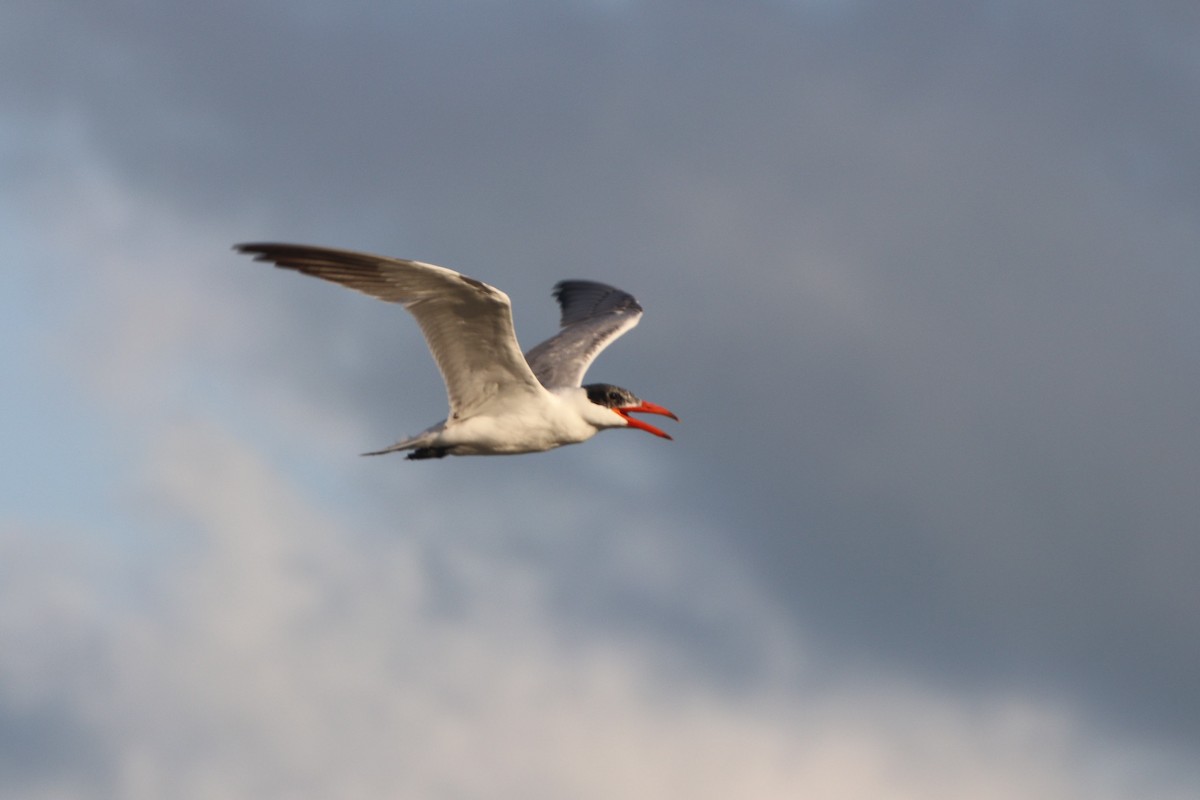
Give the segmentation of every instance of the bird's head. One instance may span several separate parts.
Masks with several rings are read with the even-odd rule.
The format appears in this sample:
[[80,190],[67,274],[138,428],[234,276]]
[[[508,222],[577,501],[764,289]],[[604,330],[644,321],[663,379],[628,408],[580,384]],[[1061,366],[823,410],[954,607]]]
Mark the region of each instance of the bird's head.
[[637,412],[663,415],[678,421],[678,417],[672,412],[661,406],[642,400],[626,389],[609,384],[598,383],[583,386],[589,401],[598,406],[609,409],[621,420],[611,427],[629,427],[639,429],[669,440],[673,438],[663,431],[647,423],[629,416],[630,412]]

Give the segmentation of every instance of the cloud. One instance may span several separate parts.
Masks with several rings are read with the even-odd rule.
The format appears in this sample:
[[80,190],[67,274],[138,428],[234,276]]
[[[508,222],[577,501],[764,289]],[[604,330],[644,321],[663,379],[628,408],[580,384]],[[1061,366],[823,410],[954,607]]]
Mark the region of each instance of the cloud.
[[[5,536],[7,569],[25,579],[3,583],[0,626],[6,645],[0,658],[10,710],[16,700],[42,731],[47,765],[17,785],[24,797],[338,797],[394,795],[435,798],[482,794],[499,797],[796,796],[917,798],[973,796],[1172,797],[1170,788],[1145,783],[1140,772],[1156,762],[1149,752],[1079,750],[1084,731],[1060,711],[1013,697],[973,703],[885,681],[837,678],[797,689],[820,674],[801,670],[728,692],[673,655],[671,645],[613,633],[571,637],[551,598],[554,575],[503,546],[488,553],[463,540],[454,520],[419,519],[409,531],[363,529],[314,502],[252,449],[212,425],[188,424],[168,432],[147,462],[148,490],[163,522],[152,534],[175,542],[146,598],[133,605],[114,600],[103,586],[116,575],[73,555],[74,547],[31,555],[17,530]],[[734,595],[715,598],[761,634],[778,638],[780,621]],[[428,564],[437,558],[454,579],[454,603],[439,602]],[[685,551],[673,548],[664,559],[642,558],[643,568],[693,570]],[[660,571],[641,576],[605,575],[605,580],[657,584]],[[501,525],[489,533],[508,542],[522,535]],[[55,756],[71,766],[59,773]]]
[[[388,783],[386,736],[408,741],[434,795],[470,785],[454,747],[517,787],[532,771],[485,748],[524,705],[533,740],[586,742],[558,713],[599,720],[625,781],[682,785],[686,754],[727,748],[788,789],[837,762],[901,797],[934,779],[894,765],[902,735],[876,732],[896,719],[934,719],[915,739],[931,751],[962,741],[963,774],[936,778],[981,794],[1015,775],[1057,797],[1095,780],[1118,795],[1158,769],[1107,757],[1133,738],[1194,751],[1198,611],[1188,566],[1196,562],[1195,299],[1197,125],[1190,17],[1165,7],[924,4],[903,14],[879,3],[723,8],[660,2],[608,7],[514,3],[459,17],[422,3],[381,16],[284,4],[120,15],[128,6],[83,4],[66,17],[26,8],[5,31],[4,139],[17,293],[4,296],[7,325],[40,350],[5,362],[23,392],[20,444],[5,462],[39,491],[9,518],[15,561],[46,581],[20,581],[9,595],[46,627],[9,615],[5,674],[22,676],[4,717],[70,756],[28,770],[48,794],[50,772],[151,793],[180,776],[286,794],[288,773],[341,787],[321,747],[354,763],[354,748],[311,731],[359,726],[368,779]],[[548,287],[566,275],[607,279],[633,290],[649,310],[641,328],[605,353],[595,372],[679,411],[686,422],[672,445],[613,435],[541,458],[414,465],[353,457],[438,419],[445,399],[415,326],[388,306],[248,263],[226,251],[232,242],[265,236],[378,250],[453,265],[510,292],[527,346],[555,327]],[[88,538],[113,544],[112,562],[26,547],[49,529],[73,552]],[[73,690],[89,652],[107,653],[100,691]],[[802,689],[812,670],[849,675],[829,698]],[[346,723],[317,698],[328,691],[369,721]],[[761,766],[743,740],[811,771]],[[562,765],[560,783],[626,787]],[[238,762],[238,743],[265,759],[261,771]],[[656,752],[657,773],[622,747]],[[343,664],[337,650],[365,653],[366,666]],[[426,725],[435,741],[401,733]]]

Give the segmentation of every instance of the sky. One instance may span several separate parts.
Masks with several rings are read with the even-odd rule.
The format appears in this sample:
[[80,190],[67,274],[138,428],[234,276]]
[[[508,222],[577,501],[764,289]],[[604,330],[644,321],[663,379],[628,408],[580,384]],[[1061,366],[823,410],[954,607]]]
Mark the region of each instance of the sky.
[[[518,0],[162,3],[9,2],[0,31],[0,229],[7,252],[0,282],[0,798],[756,798],[1005,798],[1173,800],[1200,796],[1200,590],[1200,428],[1195,423],[1200,384],[1200,7],[1183,2]],[[350,248],[439,263],[506,290],[526,349],[556,330],[552,285],[564,277],[601,280],[633,292],[647,311],[640,326],[605,352],[588,374],[676,411],[672,442],[622,430],[546,454],[417,462],[359,456],[444,418],[445,392],[415,324],[399,308],[235,255],[233,243],[266,240]]]

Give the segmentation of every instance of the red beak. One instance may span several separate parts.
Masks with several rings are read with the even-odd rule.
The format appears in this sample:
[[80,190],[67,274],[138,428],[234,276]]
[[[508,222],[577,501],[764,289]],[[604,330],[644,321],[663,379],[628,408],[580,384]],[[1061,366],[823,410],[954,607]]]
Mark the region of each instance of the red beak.
[[671,436],[656,427],[629,416],[629,412],[636,412],[656,414],[669,417],[674,420],[679,421],[675,414],[662,406],[643,400],[640,405],[613,409],[627,421],[629,427],[639,429],[665,439],[672,440]]

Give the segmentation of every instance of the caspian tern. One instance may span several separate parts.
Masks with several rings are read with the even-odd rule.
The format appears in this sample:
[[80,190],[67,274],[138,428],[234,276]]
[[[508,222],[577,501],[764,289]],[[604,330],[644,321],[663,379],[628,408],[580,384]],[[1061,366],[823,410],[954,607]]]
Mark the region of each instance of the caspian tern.
[[365,456],[409,450],[408,459],[442,458],[447,455],[496,455],[538,452],[585,441],[606,428],[636,428],[669,440],[669,434],[629,415],[638,411],[679,419],[667,408],[640,399],[628,390],[608,384],[580,385],[589,365],[605,347],[638,324],[644,310],[630,294],[601,283],[578,280],[561,281],[552,291],[561,308],[561,330],[523,356],[515,335],[509,296],[492,286],[449,269],[426,263],[344,250],[294,244],[252,243],[235,245],[235,250],[276,266],[331,281],[382,300],[401,304],[415,316],[445,382],[450,405],[448,418],[418,434]]

